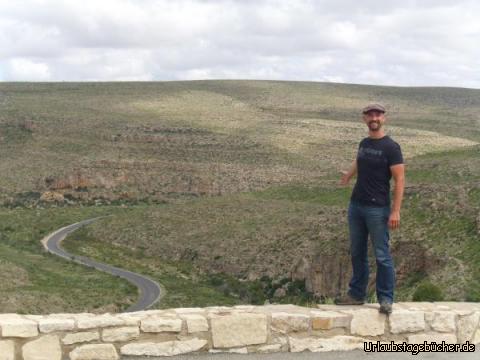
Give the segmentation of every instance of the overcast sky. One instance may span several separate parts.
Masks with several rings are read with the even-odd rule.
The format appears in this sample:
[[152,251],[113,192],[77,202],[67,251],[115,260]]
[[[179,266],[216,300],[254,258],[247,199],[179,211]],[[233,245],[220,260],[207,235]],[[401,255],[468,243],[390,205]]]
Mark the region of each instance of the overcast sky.
[[480,1],[406,0],[400,1],[378,0],[304,0],[240,0],[236,1],[220,0],[32,0],[24,1],[0,0],[0,81],[74,81],[230,79],[271,79],[413,86],[452,86],[480,88]]

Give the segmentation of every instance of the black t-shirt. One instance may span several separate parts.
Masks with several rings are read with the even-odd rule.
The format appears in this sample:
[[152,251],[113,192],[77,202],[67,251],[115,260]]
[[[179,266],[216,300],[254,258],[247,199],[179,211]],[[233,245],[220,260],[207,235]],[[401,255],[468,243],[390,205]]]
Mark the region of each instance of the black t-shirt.
[[368,137],[364,138],[360,143],[357,155],[357,180],[351,195],[351,199],[370,206],[390,206],[390,180],[392,176],[390,166],[403,163],[403,158],[400,145],[386,135],[379,139],[375,139]]

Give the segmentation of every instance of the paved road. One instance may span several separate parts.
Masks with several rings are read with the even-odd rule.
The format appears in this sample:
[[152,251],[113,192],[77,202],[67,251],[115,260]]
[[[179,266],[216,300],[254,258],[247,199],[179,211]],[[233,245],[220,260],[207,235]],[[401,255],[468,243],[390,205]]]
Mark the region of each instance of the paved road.
[[60,246],[61,241],[70,233],[82,226],[90,223],[104,216],[89,219],[63,227],[48,235],[42,241],[42,242],[47,251],[71,261],[79,263],[116,276],[122,277],[134,285],[139,289],[140,296],[137,302],[124,311],[129,312],[144,310],[147,309],[160,300],[161,296],[161,289],[159,284],[148,277],[106,264],[101,263],[85,257],[69,253]]
[[[210,354],[179,355],[168,357],[175,360],[352,360],[411,360],[415,359],[430,360],[448,360],[452,359],[459,360],[478,360],[480,357],[480,346],[476,345],[476,352],[439,352],[433,353],[425,352],[421,352],[415,355],[411,353],[378,352],[370,353],[362,350],[344,351],[314,352],[309,352],[293,353],[287,352],[270,354]],[[166,357],[121,357],[121,360],[148,360],[163,359]]]

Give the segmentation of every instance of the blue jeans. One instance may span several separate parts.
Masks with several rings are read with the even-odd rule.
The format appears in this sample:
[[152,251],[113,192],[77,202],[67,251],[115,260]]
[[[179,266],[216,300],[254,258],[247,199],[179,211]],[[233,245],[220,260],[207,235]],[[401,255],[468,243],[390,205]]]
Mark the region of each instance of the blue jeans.
[[395,276],[394,264],[389,249],[389,234],[388,221],[390,213],[390,206],[380,207],[363,205],[356,201],[351,200],[349,204],[348,215],[348,221],[349,225],[351,258],[353,269],[353,274],[349,284],[349,288],[348,293],[355,298],[360,299],[365,299],[369,276],[368,257],[367,253],[368,249],[368,235],[370,235],[375,254],[377,270],[376,277],[376,293],[378,302],[386,301],[392,304],[394,296]]

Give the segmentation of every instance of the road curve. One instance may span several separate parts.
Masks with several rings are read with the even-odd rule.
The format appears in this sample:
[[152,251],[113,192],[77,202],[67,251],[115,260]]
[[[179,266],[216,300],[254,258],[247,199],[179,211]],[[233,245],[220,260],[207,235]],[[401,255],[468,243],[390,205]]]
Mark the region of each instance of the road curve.
[[95,261],[89,258],[69,253],[60,246],[61,241],[70,233],[83,226],[105,216],[98,217],[85,220],[63,227],[45,236],[41,241],[46,250],[51,253],[66,259],[117,276],[124,278],[138,288],[140,295],[138,301],[123,312],[133,312],[147,309],[160,300],[161,296],[161,289],[159,284],[148,277],[106,264]]

